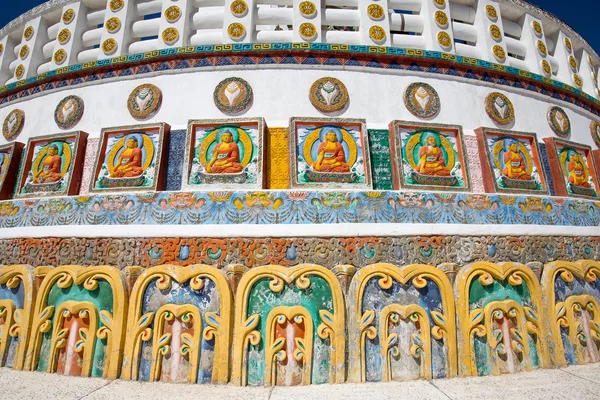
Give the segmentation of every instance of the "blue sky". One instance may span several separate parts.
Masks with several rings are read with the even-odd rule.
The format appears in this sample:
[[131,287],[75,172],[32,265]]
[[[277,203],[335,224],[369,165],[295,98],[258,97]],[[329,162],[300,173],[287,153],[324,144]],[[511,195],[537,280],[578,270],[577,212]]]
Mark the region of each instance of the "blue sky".
[[[600,0],[530,0],[530,2],[539,6],[554,14],[570,25],[590,43],[597,53],[600,53],[600,32],[598,29],[598,17],[600,14]],[[3,11],[0,15],[0,26],[4,26],[11,20],[37,5],[44,2],[40,0],[32,0],[8,1],[4,0],[2,6]]]

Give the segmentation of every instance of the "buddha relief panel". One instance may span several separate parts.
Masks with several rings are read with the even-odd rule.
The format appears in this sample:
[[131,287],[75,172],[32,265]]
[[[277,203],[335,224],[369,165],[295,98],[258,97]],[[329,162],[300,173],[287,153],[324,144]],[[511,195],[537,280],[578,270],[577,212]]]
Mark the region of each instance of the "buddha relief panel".
[[149,191],[162,189],[165,160],[165,142],[169,132],[169,125],[161,123],[128,127],[120,127],[103,129],[93,172],[93,176],[90,186],[90,192],[115,191],[131,191],[140,190]]
[[481,128],[476,130],[477,135],[485,189],[489,193],[535,193],[548,194],[548,186],[540,158],[540,154],[537,137],[534,133],[514,132],[495,129]]
[[77,194],[79,187],[79,179],[83,162],[87,133],[79,131],[60,135],[51,135],[32,138],[28,142],[23,165],[18,178],[18,185],[15,197],[33,197]]
[[467,167],[465,146],[462,137],[462,128],[458,126],[443,125],[416,124],[411,122],[395,121],[390,124],[390,141],[392,150],[393,174],[396,189],[405,188],[444,190],[470,190],[470,181]]
[[187,152],[185,160],[183,187],[196,190],[245,188],[250,189],[262,189],[264,180],[263,175],[265,159],[263,155],[263,139],[266,126],[262,118],[244,119],[210,120],[189,121],[186,145]]
[[290,132],[294,135],[294,140],[290,142],[292,181],[292,188],[340,188],[373,189],[365,121],[357,119],[317,119],[291,118]]

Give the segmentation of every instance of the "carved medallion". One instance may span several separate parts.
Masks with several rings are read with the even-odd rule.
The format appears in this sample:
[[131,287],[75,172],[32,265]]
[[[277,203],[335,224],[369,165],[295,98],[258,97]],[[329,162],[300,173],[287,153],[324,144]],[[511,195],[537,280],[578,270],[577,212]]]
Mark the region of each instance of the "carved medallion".
[[0,57],[3,53],[4,49],[4,45],[0,43]]
[[577,74],[574,74],[573,77],[573,79],[576,85],[580,87],[583,85],[583,81],[581,77]]
[[119,18],[117,17],[113,17],[109,19],[108,19],[105,25],[106,30],[110,33],[113,34],[117,33],[120,29],[121,27],[121,22]]
[[437,35],[438,42],[442,48],[449,49],[452,47],[452,42],[449,34],[445,32],[439,32]]
[[569,64],[573,71],[576,72],[577,70],[577,63],[574,57],[572,55],[568,57],[569,63]]
[[485,108],[489,117],[499,125],[507,125],[514,121],[515,117],[515,113],[514,108],[510,100],[504,95],[498,92],[493,92],[486,97]]
[[179,37],[179,33],[177,29],[173,27],[171,27],[166,29],[162,32],[162,36],[163,42],[169,45],[176,43]]
[[533,21],[532,24],[535,34],[539,37],[541,37],[543,33],[543,30],[541,24],[537,21]]
[[63,13],[62,18],[63,23],[66,25],[70,24],[73,20],[75,16],[75,11],[71,8],[70,8]]
[[306,22],[299,25],[299,33],[301,37],[305,40],[309,41],[314,40],[317,36],[317,30],[315,26],[311,23]]
[[122,0],[111,0],[110,3],[110,9],[112,12],[116,12],[120,11],[123,7],[124,5],[124,1]]
[[546,60],[542,60],[542,62],[541,63],[543,72],[548,76],[551,75],[552,71],[550,63]]
[[439,27],[444,29],[447,28],[448,24],[448,17],[446,13],[442,11],[436,11],[435,14],[435,20]]
[[404,93],[404,102],[407,109],[414,115],[420,118],[431,118],[435,116],[439,113],[441,106],[439,95],[433,87],[425,83],[419,82],[409,84]]
[[505,61],[506,57],[506,53],[503,47],[498,45],[495,45],[492,49],[494,55],[498,61],[503,62]]
[[15,138],[20,134],[22,130],[24,125],[25,115],[23,111],[19,109],[15,109],[8,114],[4,121],[2,129],[2,133],[6,140],[10,140]]
[[25,67],[23,64],[19,64],[16,69],[15,72],[15,76],[17,79],[21,79],[23,76],[25,72]]
[[66,60],[67,54],[65,50],[64,49],[60,49],[55,52],[53,57],[54,61],[57,65],[61,65]]
[[539,53],[542,57],[546,57],[547,53],[547,49],[545,44],[540,40],[538,40],[537,43],[537,48]]
[[29,54],[29,46],[26,44],[22,46],[19,52],[19,56],[23,61]]
[[497,25],[493,24],[489,27],[490,34],[493,39],[497,41],[501,40],[502,36],[501,30],[500,29]]
[[496,9],[491,5],[487,5],[486,8],[486,13],[489,19],[493,21],[496,21],[498,17]]
[[241,40],[245,37],[246,31],[244,25],[236,22],[231,24],[227,27],[228,34],[232,40],[237,40],[235,41]]
[[243,0],[234,0],[230,5],[230,10],[233,15],[239,18],[243,17],[247,14],[248,10],[248,6],[246,2]]
[[434,4],[438,7],[440,8],[444,8],[446,5],[446,1],[444,0],[434,0]]
[[251,86],[243,79],[236,77],[231,77],[221,81],[216,87],[213,94],[213,99],[216,106],[221,112],[228,114],[237,114],[245,112],[252,105],[253,99],[253,92]]
[[343,109],[347,105],[349,98],[348,92],[346,86],[338,79],[330,77],[324,77],[314,82],[310,89],[309,98],[314,107],[324,113],[335,112]]
[[383,43],[386,39],[386,33],[384,28],[380,26],[376,25],[374,25],[370,27],[369,31],[369,35],[372,40],[376,43],[379,44]]
[[68,43],[71,37],[71,33],[69,29],[67,28],[63,28],[65,29],[61,30],[57,37],[58,42],[62,45],[64,45]]
[[600,148],[600,123],[596,122],[592,122],[590,126],[591,131],[591,135],[597,147]]
[[182,13],[181,14],[181,9],[177,6],[169,6],[165,11],[165,18],[169,23],[173,23],[177,22],[180,18]]
[[84,102],[79,96],[68,96],[59,102],[55,110],[54,115],[54,119],[58,127],[65,130],[74,127],[82,118],[84,111]]
[[372,4],[367,7],[367,12],[369,16],[372,20],[378,21],[383,19],[385,15],[385,13],[384,8],[377,4]]
[[31,39],[33,37],[34,33],[34,28],[31,26],[30,26],[26,28],[24,32],[24,37],[27,41]]
[[565,38],[564,41],[564,43],[569,53],[573,52],[572,51],[572,44],[569,38]]
[[139,120],[144,120],[153,117],[158,111],[162,103],[162,92],[157,86],[150,84],[144,84],[135,88],[130,95],[128,99],[127,106],[130,113],[133,117]]
[[553,106],[548,109],[547,115],[547,119],[550,126],[556,135],[562,138],[565,138],[569,136],[571,132],[571,125],[570,120],[565,111],[561,107]]
[[103,42],[102,47],[103,52],[107,55],[110,55],[115,53],[118,47],[117,41],[113,38],[108,38]]

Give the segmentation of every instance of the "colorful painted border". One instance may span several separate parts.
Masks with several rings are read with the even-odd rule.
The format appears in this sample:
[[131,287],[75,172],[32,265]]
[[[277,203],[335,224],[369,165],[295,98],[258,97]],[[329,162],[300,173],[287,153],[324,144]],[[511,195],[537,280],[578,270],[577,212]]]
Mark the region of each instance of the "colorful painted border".
[[402,48],[316,43],[237,43],[231,44],[195,46],[164,49],[72,65],[0,87],[0,105],[46,91],[107,79],[136,75],[152,74],[160,71],[189,69],[239,66],[253,68],[257,65],[299,65],[310,66],[321,65],[330,68],[362,67],[372,69],[402,70],[458,77],[526,90],[567,102],[600,116],[600,101],[576,88],[558,81],[512,67],[467,57],[433,51]]

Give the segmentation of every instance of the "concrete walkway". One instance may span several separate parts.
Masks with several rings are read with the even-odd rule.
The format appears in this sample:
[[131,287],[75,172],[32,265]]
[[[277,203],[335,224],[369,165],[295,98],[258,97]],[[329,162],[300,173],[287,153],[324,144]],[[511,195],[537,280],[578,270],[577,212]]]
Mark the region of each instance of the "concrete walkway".
[[506,399],[514,400],[555,399],[565,400],[600,399],[600,364],[583,366],[575,366],[562,369],[544,370],[498,377],[468,378],[459,378],[447,380],[401,382],[368,384],[319,385],[299,387],[251,388],[242,388],[230,385],[217,386],[213,385],[197,385],[129,382],[120,380],[110,381],[99,379],[66,377],[41,373],[20,372],[0,367],[0,398],[13,400],[20,399],[84,399],[88,400],[137,399],[147,400],[154,399],[233,399],[238,400],[251,399],[280,400],[293,398],[326,400],[339,398],[369,400],[392,399]]

